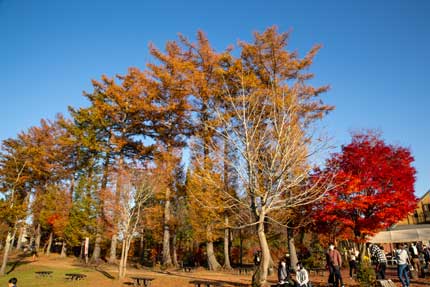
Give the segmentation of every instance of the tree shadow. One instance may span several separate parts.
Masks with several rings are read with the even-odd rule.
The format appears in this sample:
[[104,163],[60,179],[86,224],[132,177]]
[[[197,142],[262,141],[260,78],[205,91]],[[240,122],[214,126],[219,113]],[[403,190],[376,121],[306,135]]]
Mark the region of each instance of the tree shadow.
[[95,270],[105,276],[106,278],[111,279],[115,279],[115,277],[106,271],[101,269],[97,267],[95,267]]
[[251,283],[243,283],[235,281],[222,280],[218,279],[193,276],[194,275],[189,273],[191,272],[183,273],[180,271],[183,269],[177,269],[175,270],[176,272],[152,270],[148,270],[157,273],[167,275],[177,276],[178,277],[187,278],[191,280],[208,281],[210,281],[220,283],[231,286],[240,287],[244,287],[251,286]]
[[24,264],[29,264],[32,262],[24,259],[28,256],[25,254],[21,254],[19,255],[18,255],[16,260],[12,262],[11,260],[10,264],[11,262],[11,266],[10,270],[7,271],[6,274],[10,274],[12,272],[19,266],[26,265]]

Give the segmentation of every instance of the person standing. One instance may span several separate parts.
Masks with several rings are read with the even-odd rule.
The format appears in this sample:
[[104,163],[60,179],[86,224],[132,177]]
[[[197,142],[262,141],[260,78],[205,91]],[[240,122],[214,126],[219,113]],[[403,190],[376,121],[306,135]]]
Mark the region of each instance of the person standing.
[[404,245],[398,245],[398,249],[395,251],[396,255],[397,267],[397,271],[399,279],[402,285],[402,287],[409,287],[410,283],[410,280],[408,274],[408,263],[409,257]]
[[282,286],[288,284],[289,284],[289,276],[290,278],[289,270],[289,266],[287,266],[287,262],[286,257],[282,257],[279,262],[278,267],[278,286]]
[[38,257],[36,245],[34,241],[33,241],[30,248],[31,252],[32,259],[33,263],[36,259],[36,257]]
[[359,254],[358,250],[355,249],[355,246],[348,251],[349,268],[349,272],[350,278],[353,278],[353,273],[357,274],[357,259]]
[[412,258],[411,262],[413,266],[419,275],[420,273],[421,275],[421,265],[419,257],[419,252],[418,248],[416,244],[412,243],[409,249],[409,252]]
[[255,266],[259,266],[261,261],[261,254],[262,254],[260,250],[257,250],[254,254],[254,264]]
[[430,256],[430,246],[425,245],[423,248],[424,260],[425,260],[426,268],[429,268]]
[[340,254],[333,243],[331,243],[328,250],[326,254],[326,258],[327,266],[329,270],[329,274],[328,283],[333,283],[333,287],[340,287],[338,286],[344,287],[344,286],[340,270],[342,265],[342,259]]

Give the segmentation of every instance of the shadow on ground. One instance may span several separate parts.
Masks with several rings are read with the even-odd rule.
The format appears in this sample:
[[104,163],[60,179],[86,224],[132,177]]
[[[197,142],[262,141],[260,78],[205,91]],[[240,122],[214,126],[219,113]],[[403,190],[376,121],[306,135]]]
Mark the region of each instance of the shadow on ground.
[[10,270],[6,272],[6,274],[10,274],[12,272],[19,266],[26,265],[24,264],[29,264],[32,262],[29,260],[25,260],[28,255],[24,253],[17,256],[17,260],[11,262],[11,266]]

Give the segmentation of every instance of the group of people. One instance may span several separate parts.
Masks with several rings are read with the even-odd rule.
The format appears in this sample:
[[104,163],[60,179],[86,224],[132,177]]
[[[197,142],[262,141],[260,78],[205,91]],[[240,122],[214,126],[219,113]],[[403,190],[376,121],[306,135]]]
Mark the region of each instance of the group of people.
[[423,246],[422,242],[419,242],[415,243],[411,243],[408,250],[409,251],[409,255],[411,259],[411,263],[415,269],[419,272],[419,275],[422,271],[421,260],[421,256],[424,260],[425,264],[425,268],[429,268],[430,258],[430,246],[424,245]]
[[[416,271],[419,276],[423,274],[423,266],[421,266],[421,257],[423,258],[427,269],[429,267],[430,259],[430,247],[424,245],[420,242],[416,243],[412,243],[408,246],[407,244],[397,244],[393,254],[393,256],[397,265],[397,274],[402,285],[402,287],[409,287],[410,283],[411,267],[416,270]],[[369,244],[369,250],[371,255],[376,266],[377,279],[385,279],[385,273],[387,262],[383,246],[379,246],[374,244]]]
[[306,287],[310,287],[312,286],[309,279],[309,274],[300,261],[296,264],[296,271],[295,282],[292,278],[291,275],[289,255],[287,253],[286,256],[281,259],[278,266],[278,286],[287,286]]
[[[421,262],[423,258],[425,263],[425,268],[429,268],[430,260],[430,246],[426,246],[420,243],[411,243],[409,246],[405,244],[397,244],[397,247],[393,253],[393,257],[397,265],[397,274],[403,287],[410,287],[410,266],[412,266],[420,275],[423,269]],[[290,286],[309,287],[311,286],[308,272],[300,261],[297,264],[295,280],[292,280],[290,266],[290,262],[288,254],[281,259],[278,266],[278,286]],[[326,253],[326,262],[329,273],[328,283],[335,287],[344,287],[341,271],[342,263],[342,256],[333,243],[331,243]],[[376,279],[386,279],[387,258],[383,246],[374,244],[368,244],[368,248],[373,262],[375,266]],[[349,274],[351,278],[356,274],[359,260],[359,250],[352,248],[347,251],[347,255],[349,266]]]
[[[291,275],[290,266],[290,262],[288,254],[280,260],[278,267],[278,286],[285,286],[308,287],[312,286],[310,280],[308,271],[304,268],[303,263],[299,261],[296,266],[296,273],[295,280],[292,280]],[[344,287],[344,286],[340,270],[342,265],[342,257],[338,250],[336,249],[334,244],[330,244],[327,252],[326,253],[326,257],[327,267],[329,271],[329,277],[328,281],[332,284],[333,287]]]

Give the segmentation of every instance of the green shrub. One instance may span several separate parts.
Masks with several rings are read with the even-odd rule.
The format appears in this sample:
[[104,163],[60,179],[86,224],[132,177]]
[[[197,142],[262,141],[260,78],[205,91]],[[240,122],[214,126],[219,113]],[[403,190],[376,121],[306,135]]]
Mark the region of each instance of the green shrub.
[[362,286],[366,286],[366,287],[370,286],[374,286],[374,285],[376,281],[376,276],[374,268],[372,267],[370,259],[368,257],[364,257],[363,261],[357,265],[357,279],[359,282],[361,287]]

